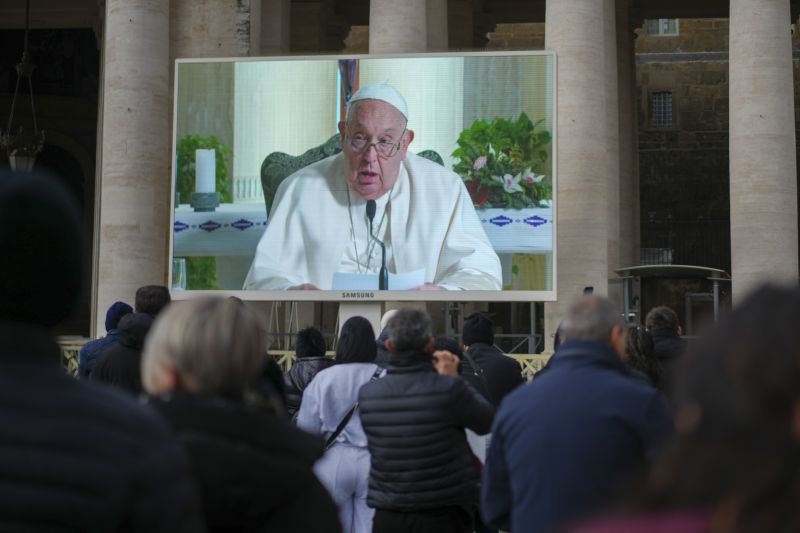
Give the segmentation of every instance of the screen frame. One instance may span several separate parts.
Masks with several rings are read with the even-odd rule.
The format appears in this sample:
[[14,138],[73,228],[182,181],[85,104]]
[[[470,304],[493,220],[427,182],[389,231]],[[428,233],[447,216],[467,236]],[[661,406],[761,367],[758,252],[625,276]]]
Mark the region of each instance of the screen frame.
[[[357,59],[361,60],[412,58],[531,56],[549,56],[552,67],[551,77],[552,113],[551,148],[552,170],[552,269],[551,290],[500,290],[496,291],[476,290],[408,291],[374,290],[203,290],[192,289],[182,290],[171,289],[172,299],[181,300],[210,296],[225,297],[235,297],[245,301],[300,301],[341,302],[416,302],[439,301],[466,302],[545,302],[557,300],[558,261],[557,217],[558,209],[558,134],[557,56],[553,51],[491,51],[487,52],[447,52],[404,54],[311,55],[207,58],[179,58],[174,61],[174,76],[171,145],[170,199],[175,198],[177,185],[176,172],[179,78],[180,65],[196,63],[236,63],[274,61],[332,60]],[[169,281],[173,274],[175,209],[174,204],[170,202],[167,269]]]

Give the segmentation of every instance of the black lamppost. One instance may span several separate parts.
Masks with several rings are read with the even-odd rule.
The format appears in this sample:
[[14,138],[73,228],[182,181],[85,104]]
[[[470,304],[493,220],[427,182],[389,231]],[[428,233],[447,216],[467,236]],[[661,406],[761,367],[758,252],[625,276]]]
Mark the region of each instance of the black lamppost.
[[[33,168],[37,155],[42,150],[44,142],[44,131],[38,129],[37,124],[31,77],[35,68],[33,64],[29,62],[28,47],[28,38],[30,22],[30,0],[26,0],[26,15],[24,41],[24,45],[21,62],[16,64],[17,78],[8,121],[8,125],[5,131],[0,132],[0,145],[8,156],[12,170],[20,170],[30,172]],[[29,91],[33,123],[33,137],[23,135],[23,127],[19,127],[16,133],[12,133],[12,126],[21,78],[27,79]]]

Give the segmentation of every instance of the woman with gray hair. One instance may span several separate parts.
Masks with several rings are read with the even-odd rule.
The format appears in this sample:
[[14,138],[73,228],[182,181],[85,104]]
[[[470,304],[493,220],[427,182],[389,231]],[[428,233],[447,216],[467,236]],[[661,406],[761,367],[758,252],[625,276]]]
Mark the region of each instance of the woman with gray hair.
[[168,307],[156,321],[145,343],[142,365],[143,388],[152,396],[150,402],[172,425],[188,453],[200,494],[209,531],[340,531],[335,506],[312,472],[312,465],[322,454],[322,442],[293,427],[258,400],[254,391],[266,357],[266,337],[257,315],[236,299],[206,298],[177,303]]

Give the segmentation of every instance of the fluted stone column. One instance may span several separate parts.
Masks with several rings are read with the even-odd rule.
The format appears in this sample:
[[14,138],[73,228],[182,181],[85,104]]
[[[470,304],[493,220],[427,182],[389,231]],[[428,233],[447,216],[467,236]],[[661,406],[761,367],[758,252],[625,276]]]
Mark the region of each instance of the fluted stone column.
[[428,48],[427,6],[425,0],[405,0],[401,2],[394,0],[370,0],[369,27],[369,54],[414,53],[425,52]]
[[96,278],[93,293],[93,335],[102,334],[105,311],[116,299],[133,303],[135,291],[141,285],[167,283],[166,261],[170,198],[170,154],[171,148],[168,94],[169,74],[169,1],[155,2],[147,0],[106,0],[101,122],[99,214],[95,263]]
[[568,303],[587,286],[592,286],[597,294],[606,294],[608,290],[609,190],[611,164],[607,158],[615,151],[618,137],[617,122],[605,108],[609,105],[610,75],[616,80],[616,63],[612,69],[608,41],[610,37],[609,22],[614,15],[613,1],[609,0],[548,0],[546,6],[546,49],[557,52],[557,143],[557,303],[545,305],[545,333],[548,340],[546,348],[551,349],[550,335],[554,332]]
[[798,283],[798,249],[797,184],[792,56],[789,0],[730,0],[730,197],[733,292],[734,302],[739,300],[761,282],[774,281]]

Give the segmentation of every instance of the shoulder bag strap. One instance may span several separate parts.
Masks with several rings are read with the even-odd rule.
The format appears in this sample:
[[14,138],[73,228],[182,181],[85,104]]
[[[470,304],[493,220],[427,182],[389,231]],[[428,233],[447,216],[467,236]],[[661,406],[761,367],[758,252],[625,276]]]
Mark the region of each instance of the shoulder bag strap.
[[[334,445],[338,437],[347,425],[358,407],[359,402],[357,400],[344,416],[333,433],[326,440],[324,449],[327,451],[329,449]],[[373,381],[379,378],[384,369],[379,366],[374,373],[369,381]]]
[[491,393],[489,388],[488,383],[485,377],[483,368],[478,365],[469,353],[469,350],[464,350],[463,354],[467,359],[471,366],[473,375],[479,378],[486,392],[487,398],[494,405],[494,400]]

